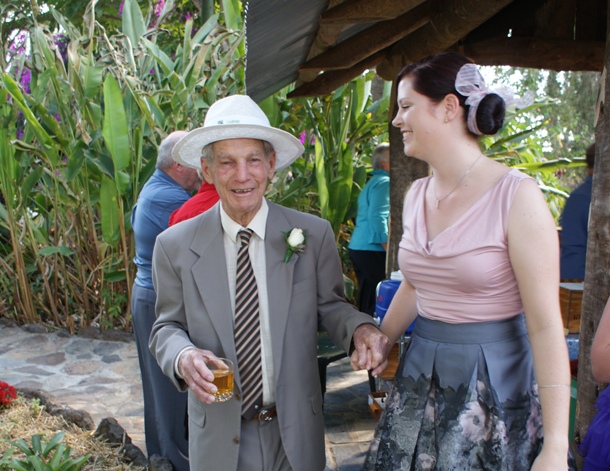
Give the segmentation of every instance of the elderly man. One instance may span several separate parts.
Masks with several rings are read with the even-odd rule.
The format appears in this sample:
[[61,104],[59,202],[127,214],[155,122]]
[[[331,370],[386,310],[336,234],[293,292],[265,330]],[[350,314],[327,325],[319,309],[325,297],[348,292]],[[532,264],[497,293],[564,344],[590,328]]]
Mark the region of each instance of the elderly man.
[[[370,316],[358,312],[344,300],[341,266],[332,229],[327,221],[267,202],[263,196],[274,171],[289,166],[304,150],[295,136],[270,126],[265,114],[249,97],[237,95],[222,99],[209,108],[203,127],[192,131],[175,146],[174,159],[193,166],[200,165],[205,179],[216,186],[221,201],[204,214],[169,228],[157,239],[153,259],[153,276],[158,295],[157,317],[149,344],[163,371],[180,390],[189,390],[189,446],[191,470],[254,471],[321,471],[325,467],[322,401],[316,354],[317,330],[326,330],[334,342],[347,350],[355,349],[352,359],[353,366],[380,371],[388,340],[375,326]],[[229,358],[236,364],[234,396],[226,402],[214,402],[211,365],[219,357]]]
[[[172,151],[176,143],[188,133],[184,131],[175,131],[167,136],[160,144],[156,162],[156,170],[143,187],[132,213],[132,224],[135,241],[135,255],[134,262],[137,268],[136,278],[133,285],[131,302],[134,331],[138,353],[143,389],[145,429],[145,439],[148,456],[159,455],[169,458],[176,471],[188,470],[188,446],[186,420],[187,399],[186,394],[179,392],[162,372],[147,346],[155,317],[154,307],[156,298],[151,273],[153,247],[158,234],[168,227],[170,215],[191,197],[192,192],[198,188],[201,182],[196,169],[176,163],[172,157]],[[167,407],[168,402],[173,404],[173,410]]]

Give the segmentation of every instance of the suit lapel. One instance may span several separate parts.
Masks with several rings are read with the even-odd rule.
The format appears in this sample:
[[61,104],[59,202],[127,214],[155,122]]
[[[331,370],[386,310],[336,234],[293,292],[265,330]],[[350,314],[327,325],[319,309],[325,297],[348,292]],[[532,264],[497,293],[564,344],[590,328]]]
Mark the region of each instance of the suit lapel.
[[193,265],[191,270],[206,311],[212,322],[222,345],[226,357],[236,359],[233,331],[233,320],[227,271],[222,226],[220,220],[219,205],[217,204],[204,214],[190,248],[201,257]]
[[269,211],[266,228],[265,243],[268,300],[269,308],[269,319],[272,336],[272,344],[275,372],[279,373],[283,356],[283,351],[285,332],[288,319],[288,312],[292,295],[293,275],[296,263],[299,255],[294,253],[288,263],[283,263],[286,249],[286,240],[282,232],[289,232],[292,228],[289,222],[276,205],[269,203]]

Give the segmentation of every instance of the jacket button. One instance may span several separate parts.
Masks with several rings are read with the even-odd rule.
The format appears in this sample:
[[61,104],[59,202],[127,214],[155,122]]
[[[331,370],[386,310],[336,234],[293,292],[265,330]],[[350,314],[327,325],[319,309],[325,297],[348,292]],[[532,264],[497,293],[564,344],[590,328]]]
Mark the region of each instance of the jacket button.
[[235,393],[235,396],[237,400],[241,400],[241,395],[239,393]]
[[233,441],[235,445],[236,444],[239,444],[240,442],[240,438],[238,437],[234,437]]

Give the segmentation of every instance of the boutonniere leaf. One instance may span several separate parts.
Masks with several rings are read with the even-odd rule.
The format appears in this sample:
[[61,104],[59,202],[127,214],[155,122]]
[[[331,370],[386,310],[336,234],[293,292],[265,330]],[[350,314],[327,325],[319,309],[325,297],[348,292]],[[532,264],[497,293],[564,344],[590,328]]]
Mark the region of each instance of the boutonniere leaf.
[[290,259],[294,253],[302,253],[305,249],[306,246],[307,232],[299,228],[294,228],[288,232],[282,232],[285,238],[286,242],[287,248],[284,259],[284,263],[288,263]]

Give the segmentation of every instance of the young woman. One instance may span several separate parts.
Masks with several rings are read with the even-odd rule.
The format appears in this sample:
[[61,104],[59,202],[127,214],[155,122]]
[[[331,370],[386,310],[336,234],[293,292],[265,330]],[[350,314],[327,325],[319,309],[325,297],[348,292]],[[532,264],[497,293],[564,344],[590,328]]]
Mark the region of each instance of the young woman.
[[405,277],[380,327],[394,344],[419,313],[411,341],[402,359],[365,465],[365,470],[568,470],[568,437],[570,374],[559,304],[559,258],[556,226],[535,180],[482,155],[477,139],[480,134],[494,135],[504,123],[505,100],[487,89],[476,66],[459,54],[441,53],[405,67],[398,76],[397,100],[399,109],[393,124],[402,131],[405,154],[429,163],[433,174],[413,183],[406,196],[403,213],[404,232],[400,244],[399,265]]

